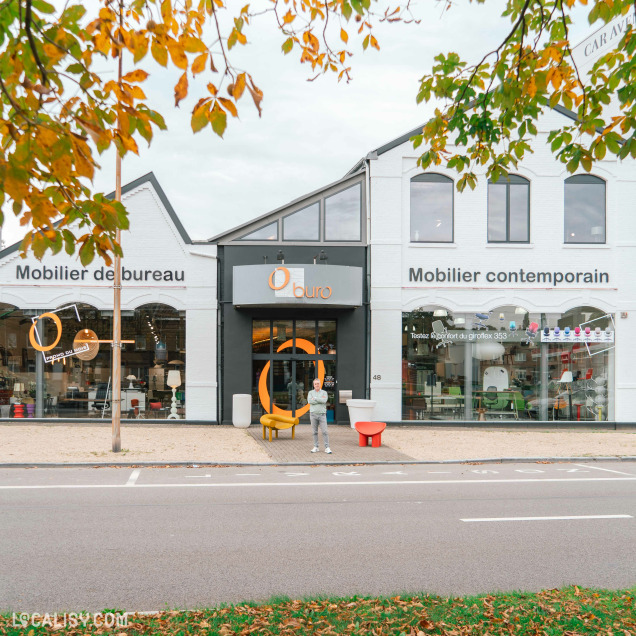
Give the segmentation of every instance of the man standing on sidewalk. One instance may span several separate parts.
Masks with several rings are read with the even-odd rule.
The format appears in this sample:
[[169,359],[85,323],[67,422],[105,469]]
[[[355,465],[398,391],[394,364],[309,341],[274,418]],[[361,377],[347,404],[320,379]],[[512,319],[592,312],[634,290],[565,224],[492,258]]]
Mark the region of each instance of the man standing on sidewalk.
[[313,434],[314,446],[311,452],[314,453],[319,451],[318,426],[320,426],[326,454],[333,453],[329,447],[326,413],[326,406],[328,399],[327,391],[321,390],[321,382],[317,377],[313,382],[313,389],[308,394],[307,400],[310,406],[310,420]]

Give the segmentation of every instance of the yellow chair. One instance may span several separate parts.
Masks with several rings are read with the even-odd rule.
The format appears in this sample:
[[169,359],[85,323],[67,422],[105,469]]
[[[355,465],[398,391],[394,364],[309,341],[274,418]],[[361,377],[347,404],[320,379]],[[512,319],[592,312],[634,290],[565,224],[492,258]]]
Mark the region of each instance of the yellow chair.
[[269,441],[272,442],[272,431],[274,430],[278,439],[278,431],[290,428],[292,429],[292,440],[295,436],[295,427],[299,422],[299,417],[291,417],[274,414],[265,414],[259,419],[263,427],[263,439],[266,439],[266,429],[269,429]]

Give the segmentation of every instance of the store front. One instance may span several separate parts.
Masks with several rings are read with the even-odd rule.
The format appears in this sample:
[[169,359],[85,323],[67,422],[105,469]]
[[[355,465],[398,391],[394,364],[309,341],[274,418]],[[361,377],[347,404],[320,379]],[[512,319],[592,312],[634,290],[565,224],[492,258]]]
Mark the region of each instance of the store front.
[[219,296],[218,373],[220,380],[220,422],[227,424],[232,422],[232,402],[234,394],[250,394],[252,398],[252,421],[257,422],[264,413],[276,413],[300,418],[301,422],[309,422],[308,393],[317,377],[328,394],[327,417],[331,423],[348,423],[347,398],[367,398],[369,389],[369,308],[368,253],[366,245],[365,198],[364,182],[360,174],[342,180],[211,240],[218,244],[219,272]]
[[[173,398],[179,420],[216,422],[216,365],[208,363],[216,354],[216,246],[191,242],[153,175],[147,175],[123,188],[124,199],[130,211],[131,230],[123,235],[120,396],[122,419],[164,420],[171,413]],[[110,419],[113,408],[112,339],[113,329],[113,270],[97,260],[85,267],[66,254],[48,255],[40,262],[31,255],[24,259],[19,257],[17,245],[0,252],[0,416],[4,418],[61,418],[67,420]],[[200,337],[212,330],[212,339]]]
[[[312,249],[287,246],[284,251],[285,260],[276,261],[277,251],[266,246],[248,247],[229,246],[219,248],[219,263],[223,282],[221,286],[220,355],[219,374],[222,380],[222,423],[231,422],[232,395],[239,393],[252,395],[252,421],[257,422],[264,413],[275,413],[300,418],[301,422],[309,422],[307,396],[317,377],[328,394],[327,417],[331,423],[348,422],[346,395],[365,397],[366,373],[366,328],[367,314],[363,300],[365,249],[333,247],[327,252],[329,264],[313,264]],[[262,264],[265,256],[276,264]]]
[[502,306],[487,312],[455,314],[441,308],[420,309],[402,314],[402,420],[478,420],[605,421],[614,419],[614,316],[592,307],[577,307],[561,315],[532,313],[520,306]]

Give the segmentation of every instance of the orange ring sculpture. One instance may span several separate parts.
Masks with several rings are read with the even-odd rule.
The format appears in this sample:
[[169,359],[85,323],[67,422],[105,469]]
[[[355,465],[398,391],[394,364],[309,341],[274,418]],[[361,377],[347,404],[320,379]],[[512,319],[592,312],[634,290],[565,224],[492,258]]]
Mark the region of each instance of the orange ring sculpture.
[[[272,413],[290,417],[294,417],[291,410],[284,410],[272,404],[272,410],[270,410],[270,398],[267,379],[270,366],[269,360],[264,367],[259,379],[258,390],[260,402],[267,413]],[[296,347],[301,349],[309,354],[315,354],[316,350],[315,345],[306,339],[300,338],[296,338]],[[318,376],[322,386],[325,374],[324,362],[319,359],[317,368]],[[310,405],[308,404],[297,410],[295,417],[299,418],[309,411]],[[294,339],[289,339],[278,347],[277,353],[293,345]],[[313,365],[316,366],[315,360]]]
[[[29,332],[29,340],[34,349],[43,352],[48,351],[54,348],[60,340],[62,333],[62,326],[60,318],[55,314],[48,312],[40,314],[32,325]],[[51,346],[43,346],[38,343],[35,337],[35,328],[39,320],[46,317],[51,318],[57,326],[57,337]]]

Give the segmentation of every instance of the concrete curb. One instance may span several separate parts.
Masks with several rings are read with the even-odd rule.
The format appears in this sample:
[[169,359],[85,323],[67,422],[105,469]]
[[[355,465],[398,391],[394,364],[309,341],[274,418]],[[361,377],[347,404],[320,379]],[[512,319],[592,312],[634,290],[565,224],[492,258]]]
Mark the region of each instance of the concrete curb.
[[158,462],[136,462],[108,463],[90,462],[68,463],[0,463],[0,469],[7,468],[76,468],[80,467],[97,468],[121,468],[162,467],[166,468],[179,467],[195,468],[200,467],[261,467],[284,466],[335,466],[368,465],[413,465],[468,464],[527,463],[548,462],[552,463],[593,461],[598,462],[636,462],[636,456],[607,456],[588,457],[519,457],[483,458],[440,460],[411,460],[369,461],[285,462],[190,462],[176,462],[172,461]]

